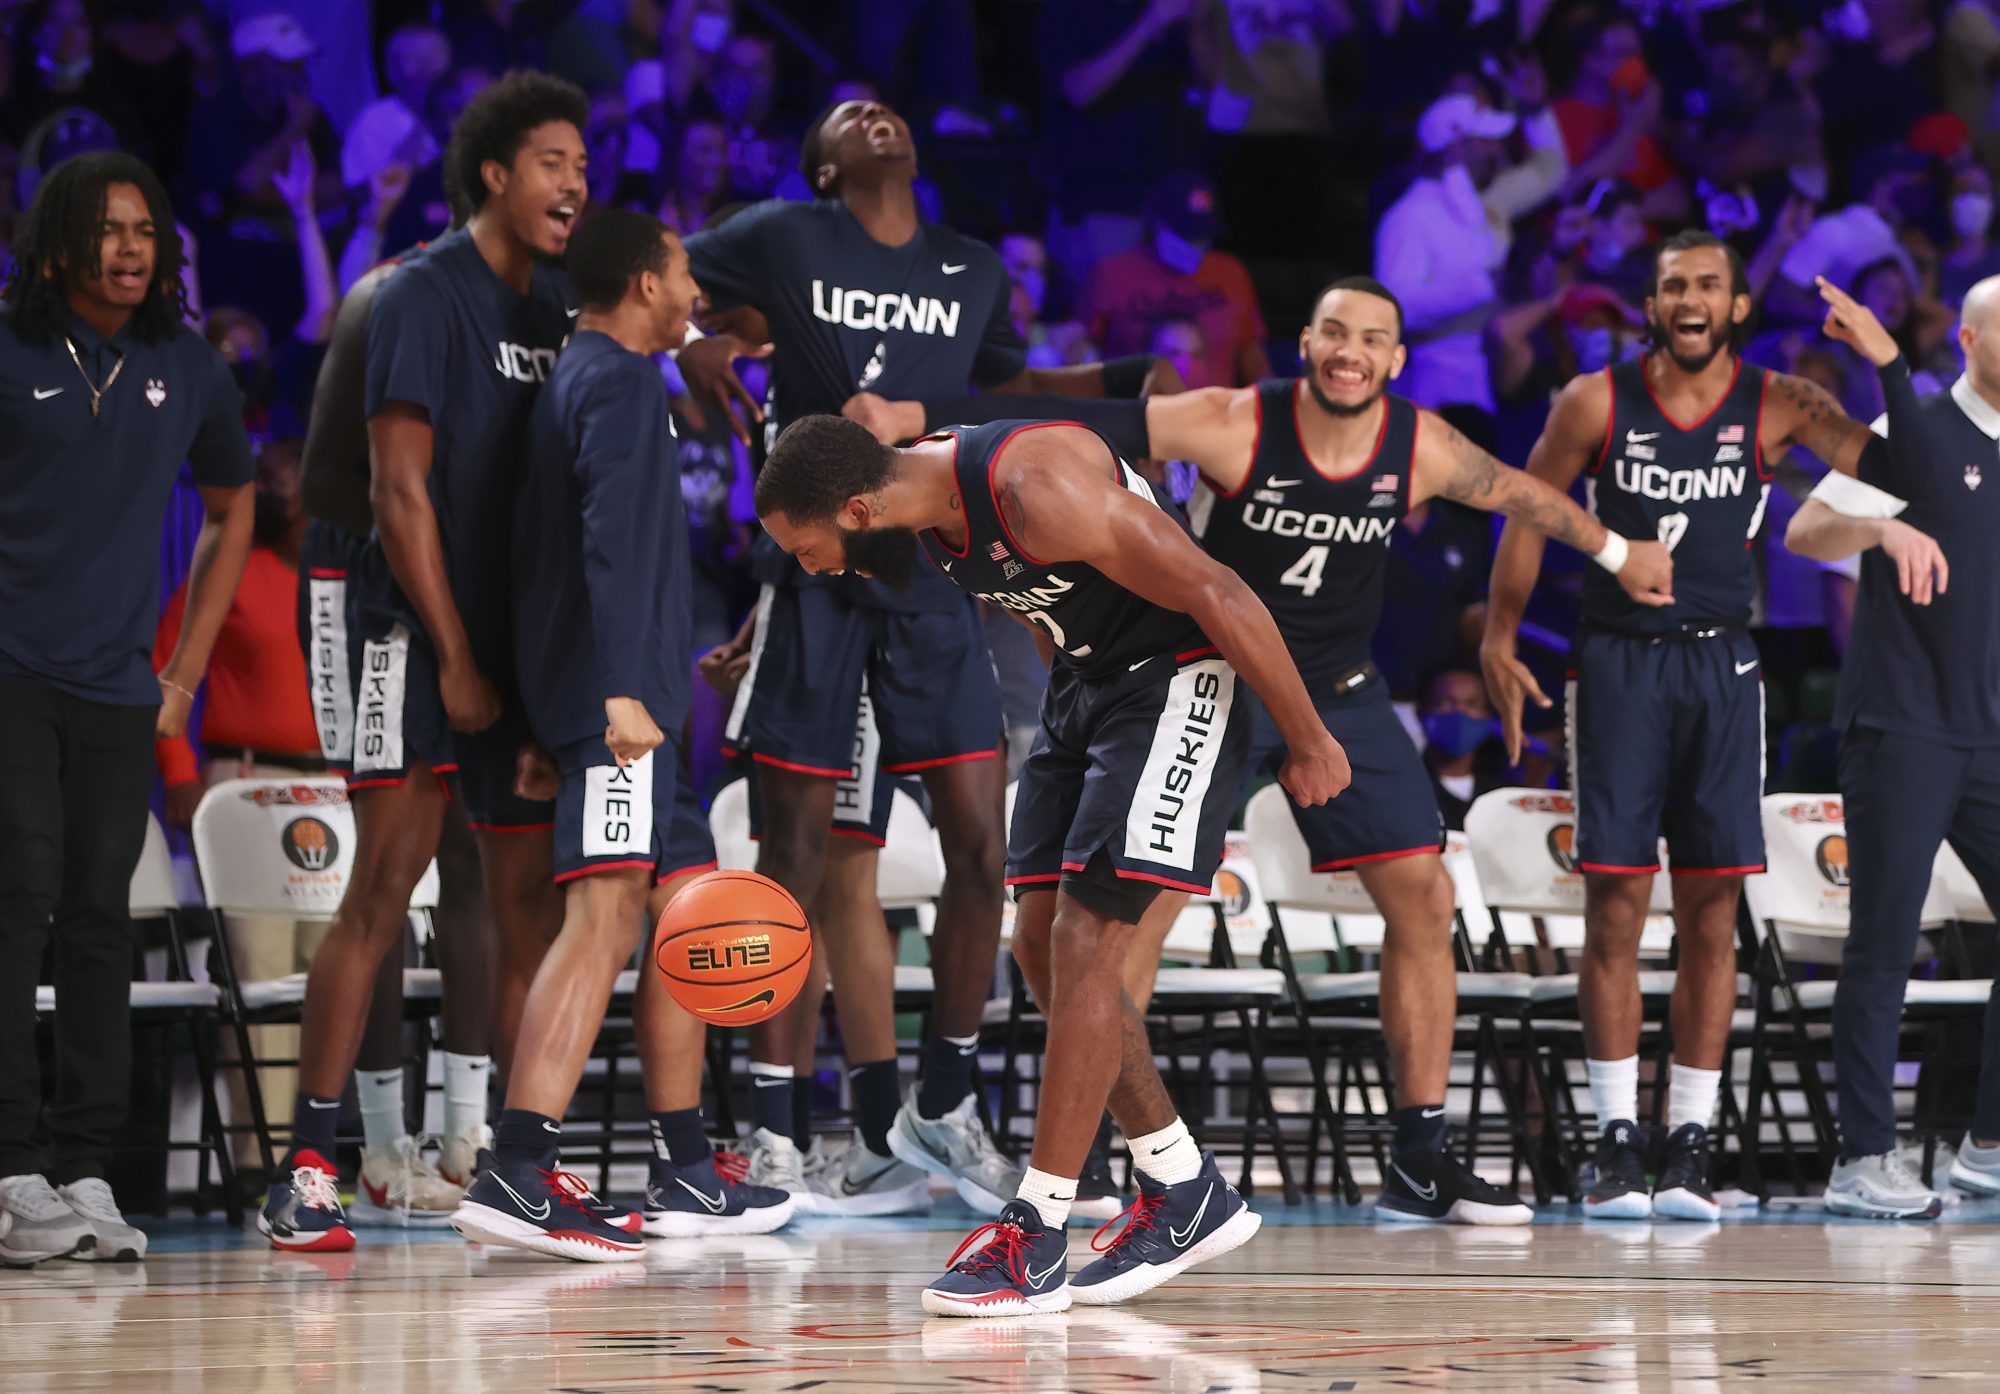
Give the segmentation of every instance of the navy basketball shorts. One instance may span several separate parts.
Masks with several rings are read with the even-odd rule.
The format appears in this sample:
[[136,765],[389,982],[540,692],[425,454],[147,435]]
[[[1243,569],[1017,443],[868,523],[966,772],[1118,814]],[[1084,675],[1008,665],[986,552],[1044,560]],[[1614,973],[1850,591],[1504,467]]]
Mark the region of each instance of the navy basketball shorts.
[[1578,866],[1585,872],[1636,874],[1659,871],[1658,838],[1664,834],[1673,873],[1749,875],[1764,870],[1765,854],[1760,808],[1764,777],[1764,696],[1758,651],[1747,633],[1726,631],[1707,638],[1651,639],[1596,630],[1581,632],[1573,648],[1566,700],[1572,788],[1577,802],[1575,844]]
[[[1377,675],[1345,696],[1314,691],[1316,711],[1329,731],[1347,752],[1353,781],[1337,798],[1319,806],[1302,808],[1291,802],[1291,813],[1305,841],[1315,873],[1443,850],[1444,825],[1422,759],[1391,705],[1386,683]],[[1253,693],[1244,692],[1243,699],[1253,707],[1254,719],[1250,774],[1277,774],[1288,749],[1272,717]]]
[[724,748],[768,765],[836,779],[856,774],[855,748],[864,689],[872,700],[881,742],[882,769],[889,775],[907,774],[958,762],[998,758],[1003,720],[998,683],[978,616],[970,601],[941,612],[900,613],[854,604],[836,587],[820,585],[777,587],[766,584],[757,605],[749,663],[725,729]]
[[1129,923],[1162,888],[1206,895],[1211,885],[1249,759],[1252,715],[1248,691],[1228,663],[1207,648],[1181,662],[1164,654],[1128,672],[1095,682],[1078,678],[1061,663],[1053,669],[1043,703],[1041,730],[1020,774],[1009,841],[1006,879],[1017,895],[1058,886],[1086,906]]
[[352,768],[355,730],[354,715],[355,688],[350,670],[351,636],[355,630],[353,587],[349,580],[356,572],[367,540],[326,522],[315,520],[308,527],[301,549],[297,612],[300,645],[306,661],[311,702],[322,754],[332,772],[344,775]]
[[600,737],[568,745],[553,754],[561,774],[560,791],[554,805],[554,879],[560,883],[603,871],[644,868],[652,872],[656,884],[717,867],[711,832],[678,751],[668,744],[621,768]]
[[453,733],[458,762],[457,785],[463,797],[468,826],[475,831],[527,832],[548,830],[554,825],[554,809],[550,802],[525,799],[515,792],[521,749],[535,741],[520,703],[510,699],[496,723],[475,733]]
[[[854,771],[835,780],[835,801],[831,835],[868,842],[879,848],[885,845],[897,779],[883,770],[881,760],[881,737],[872,702],[864,686],[854,738]],[[749,788],[750,835],[753,842],[762,840],[763,815],[759,781],[752,779]]]

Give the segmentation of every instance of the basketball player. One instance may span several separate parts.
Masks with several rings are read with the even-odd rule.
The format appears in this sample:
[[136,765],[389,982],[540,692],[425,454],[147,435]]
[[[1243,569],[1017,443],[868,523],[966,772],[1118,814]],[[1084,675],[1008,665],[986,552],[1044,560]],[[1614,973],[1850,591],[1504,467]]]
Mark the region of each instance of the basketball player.
[[[679,730],[687,709],[690,586],[678,453],[663,383],[650,357],[681,343],[697,291],[678,240],[654,216],[607,209],[572,237],[567,263],[581,309],[574,332],[534,410],[513,533],[514,632],[522,695],[531,730],[561,771],[556,808],[555,877],[564,887],[565,921],[531,985],[495,1145],[452,1222],[468,1238],[585,1260],[636,1260],[643,1242],[592,1213],[557,1166],[561,1121],[598,1032],[618,974],[673,891],[716,863],[707,827],[678,755],[661,730]],[[766,1233],[789,1220],[795,1203],[785,1191],[734,1184],[718,1166],[701,1127],[700,1092],[706,1025],[674,1003],[649,967],[642,969],[636,1013],[642,1047],[665,1044],[643,1061],[661,1155],[651,1161],[644,1232],[669,1235]]]
[[445,161],[451,196],[471,210],[466,226],[441,238],[377,290],[368,323],[367,412],[376,529],[353,582],[356,593],[354,802],[358,844],[349,889],[308,976],[293,1147],[259,1217],[260,1227],[280,1249],[346,1249],[353,1241],[333,1188],[333,1126],[342,1082],[355,1057],[368,988],[385,953],[399,940],[411,891],[436,850],[447,800],[444,778],[455,773],[481,850],[490,901],[503,946],[494,1036],[504,1065],[529,978],[562,919],[552,880],[551,807],[514,794],[516,756],[526,737],[525,721],[506,700],[511,642],[505,604],[515,463],[534,398],[574,318],[566,279],[548,266],[562,255],[587,193],[581,130],[589,112],[582,92],[554,78],[516,71],[480,93],[458,120]]
[[[816,579],[765,553],[749,666],[727,725],[726,740],[754,756],[765,822],[757,869],[786,886],[822,925],[866,925],[867,915],[822,913],[822,882],[837,781],[854,771],[858,705],[865,685],[879,729],[885,771],[921,776],[930,795],[947,871],[932,948],[936,992],[920,1087],[901,1109],[894,1050],[881,1041],[879,1059],[850,1058],[861,1146],[850,1149],[840,1188],[855,1199],[913,1190],[905,1163],[948,1177],[969,1204],[995,1214],[1018,1187],[1019,1173],[988,1138],[971,1085],[977,1034],[999,942],[1004,793],[999,692],[977,613],[928,567],[902,592],[856,577]],[[1007,314],[1011,283],[991,248],[919,218],[913,188],[918,163],[907,123],[879,102],[847,101],[834,107],[808,131],[800,164],[819,201],[762,203],[687,241],[694,274],[718,310],[749,306],[766,318],[775,345],[767,436],[808,412],[836,412],[858,388],[914,397],[1003,385],[1024,375],[1026,355]],[[758,1130],[752,1137],[752,1178],[803,1193],[805,1184],[790,1137],[794,1032],[807,1027],[796,1011],[752,1043]],[[708,401],[731,348],[720,340],[689,345],[679,360],[695,397]],[[891,975],[839,985],[843,997],[868,990],[889,1003]],[[1101,368],[1061,376],[1088,391]],[[856,876],[850,890],[866,896],[873,881]]]
[[[391,1223],[444,1223],[462,1198],[480,1148],[487,1144],[486,1110],[491,1061],[487,1051],[487,1021],[491,995],[489,925],[472,837],[460,802],[448,808],[439,843],[440,895],[433,916],[437,956],[445,984],[440,1016],[445,1092],[444,1130],[436,1163],[421,1155],[404,1129],[402,956],[384,953],[354,1074],[365,1134],[354,1219]],[[365,421],[366,322],[376,288],[404,261],[421,252],[421,243],[366,274],[348,290],[335,319],[315,389],[304,452],[303,495],[312,518],[302,547],[298,618],[320,746],[331,772],[345,776],[352,769],[354,692],[349,673],[349,643],[355,630],[350,582],[373,528]]]
[[[1237,696],[1238,673],[1263,697],[1291,749],[1278,778],[1300,804],[1322,804],[1349,783],[1347,756],[1318,719],[1269,613],[1237,575],[1204,555],[1147,483],[1085,427],[1007,421],[930,436],[905,451],[881,445],[856,422],[815,415],[793,423],[775,445],[757,486],[756,510],[775,541],[810,573],[858,570],[894,585],[908,581],[924,552],[956,584],[1044,629],[1057,650],[1038,742],[1020,776],[1007,876],[1019,896],[1014,952],[1050,1024],[1032,1165],[1001,1215],[960,1247],[974,1250],[924,1293],[925,1310],[944,1315],[1003,1316],[1125,1301],[1250,1238],[1260,1223],[1174,1114],[1142,1023],[1121,983],[1124,954],[1138,922],[1162,887],[1205,892],[1216,867],[1249,746],[1249,709]],[[1133,1219],[1104,1256],[1068,1279],[1064,1225],[1107,1096],[1142,1173]]]
[[[1688,230],[1661,243],[1646,309],[1650,350],[1642,357],[1572,381],[1560,394],[1528,463],[1529,474],[1564,492],[1586,471],[1591,512],[1616,532],[1660,539],[1674,555],[1674,604],[1649,608],[1595,572],[1585,577],[1567,705],[1578,862],[1586,880],[1586,938],[1580,1004],[1593,1106],[1603,1130],[1585,1213],[1595,1217],[1715,1219],[1709,1133],[1736,994],[1736,914],[1743,876],[1763,869],[1764,704],[1758,652],[1746,631],[1758,576],[1751,544],[1763,520],[1774,458],[1798,445],[1851,476],[1867,454],[1886,460],[1886,448],[1813,383],[1743,363],[1739,355],[1752,302],[1741,257],[1709,233]],[[1655,1161],[1643,1151],[1635,1124],[1641,1007],[1636,958],[1663,832],[1671,862],[1678,970],[1670,1017],[1673,1047],[1664,1153]],[[1544,535],[1510,522],[1495,559],[1482,661],[1513,759],[1519,754],[1523,697],[1551,705],[1515,652],[1516,633],[1539,567]]]

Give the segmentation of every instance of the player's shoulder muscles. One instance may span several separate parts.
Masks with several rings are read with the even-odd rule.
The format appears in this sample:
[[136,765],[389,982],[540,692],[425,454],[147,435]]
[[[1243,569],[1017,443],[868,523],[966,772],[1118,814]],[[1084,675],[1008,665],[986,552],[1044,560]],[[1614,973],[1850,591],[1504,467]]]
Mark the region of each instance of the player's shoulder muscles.
[[1233,389],[1216,387],[1150,397],[1146,403],[1146,420],[1151,452],[1156,459],[1182,460],[1195,465],[1208,485],[1225,494],[1236,493],[1248,478],[1262,425],[1259,393],[1255,387]]
[[1605,452],[1613,416],[1613,393],[1608,372],[1576,376],[1558,392],[1542,433],[1529,455],[1527,472],[1565,492],[1580,474],[1599,463]]
[[993,495],[1003,521],[1018,548],[1039,561],[1089,560],[1102,550],[1107,529],[1106,513],[1124,493],[1116,460],[1107,444],[1093,431],[1068,423],[1051,423],[1016,432],[1005,443],[991,466]]

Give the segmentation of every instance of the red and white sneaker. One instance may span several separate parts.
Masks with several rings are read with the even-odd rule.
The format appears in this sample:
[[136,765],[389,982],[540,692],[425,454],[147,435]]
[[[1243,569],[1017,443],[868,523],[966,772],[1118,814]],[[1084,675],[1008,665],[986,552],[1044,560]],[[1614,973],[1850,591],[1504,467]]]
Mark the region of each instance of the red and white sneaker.
[[272,1182],[256,1225],[276,1249],[301,1252],[335,1252],[354,1248],[354,1235],[346,1220],[337,1191],[337,1175],[331,1164],[315,1151],[308,1150],[297,1153],[289,1178]]
[[644,1240],[603,1220],[588,1204],[596,1199],[578,1176],[529,1161],[501,1163],[489,1152],[479,1157],[477,1177],[450,1222],[466,1239],[585,1262],[629,1262],[643,1257]]

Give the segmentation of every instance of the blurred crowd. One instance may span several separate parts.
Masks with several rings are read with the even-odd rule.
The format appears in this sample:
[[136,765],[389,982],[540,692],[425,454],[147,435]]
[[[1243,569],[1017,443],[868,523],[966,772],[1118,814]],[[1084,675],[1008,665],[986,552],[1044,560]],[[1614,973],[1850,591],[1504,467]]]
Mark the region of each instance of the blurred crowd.
[[[1564,382],[1641,352],[1653,243],[1689,224],[1722,234],[1748,258],[1759,307],[1746,357],[1820,382],[1862,420],[1881,409],[1875,374],[1819,331],[1816,274],[1852,287],[1902,343],[1925,391],[1956,377],[1955,308],[1968,285],[2000,270],[1991,191],[2000,156],[2000,0],[805,0],[0,0],[0,256],[40,176],[69,154],[116,144],[147,159],[170,186],[192,248],[190,298],[242,385],[253,438],[268,448],[269,537],[297,522],[295,454],[338,295],[367,268],[448,225],[440,160],[449,126],[473,94],[508,67],[546,68],[591,93],[591,200],[643,208],[690,232],[753,200],[810,197],[797,165],[801,134],[827,103],[861,95],[893,103],[918,134],[925,214],[994,243],[1013,279],[1012,315],[1038,366],[1150,351],[1191,386],[1243,384],[1296,366],[1296,329],[1311,293],[1331,275],[1372,270],[1403,299],[1412,357],[1399,389],[1519,465]],[[1399,530],[1378,661],[1453,785],[1469,790],[1485,718],[1467,640],[1476,633],[1491,548],[1488,520],[1437,501]],[[1758,618],[1773,683],[1777,787],[1826,787],[1816,761],[1853,582],[1760,541],[1766,579]],[[682,460],[699,577],[697,650],[726,640],[748,606],[749,455],[719,421],[684,433]],[[1531,614],[1552,670],[1574,617],[1574,588],[1555,565]],[[1763,537],[1775,538],[1822,466],[1797,454],[1785,461]],[[170,534],[161,559],[171,581],[185,565]],[[192,755],[162,756],[185,779]]]

